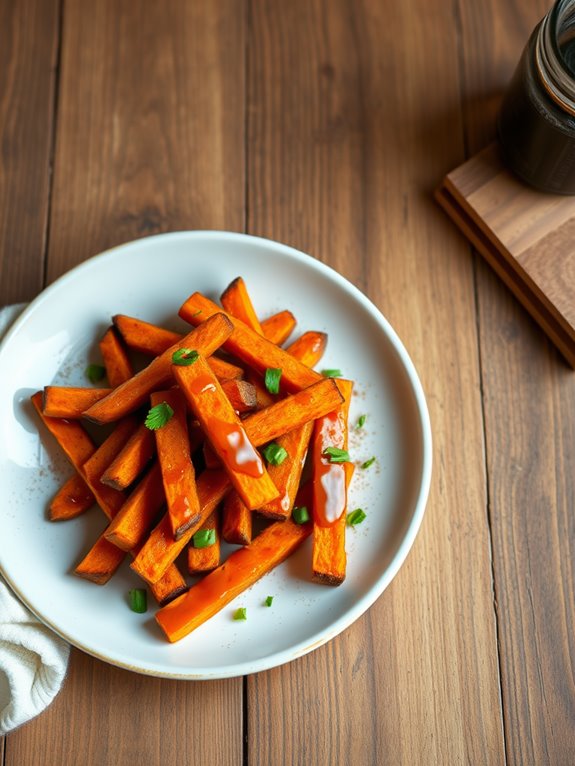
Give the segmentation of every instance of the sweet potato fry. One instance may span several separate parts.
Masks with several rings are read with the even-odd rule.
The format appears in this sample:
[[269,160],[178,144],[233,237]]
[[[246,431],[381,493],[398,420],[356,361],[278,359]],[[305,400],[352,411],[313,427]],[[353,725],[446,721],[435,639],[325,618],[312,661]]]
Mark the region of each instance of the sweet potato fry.
[[101,484],[99,479],[110,458],[126,439],[129,432],[133,425],[133,421],[128,421],[115,430],[97,449],[79,422],[47,417],[42,413],[42,392],[38,392],[32,396],[32,402],[46,426],[55,437],[73,466],[84,480],[96,499],[99,505],[108,518],[112,518],[122,505],[124,500],[123,494]]
[[245,283],[242,277],[236,277],[228,286],[220,296],[220,301],[223,307],[229,314],[245,323],[249,327],[260,335],[264,334],[260,323],[254,308]]
[[301,362],[309,367],[313,367],[317,364],[324,354],[327,343],[327,334],[319,331],[307,331],[298,338],[286,348],[286,352]]
[[[345,510],[337,522],[329,526],[314,525],[314,539],[312,557],[312,563],[313,579],[317,582],[337,586],[345,580],[346,566],[345,540],[346,514]],[[353,463],[345,463],[345,467],[346,491],[349,486],[355,467]],[[313,507],[313,498],[310,505]]]
[[[286,416],[293,429],[309,421],[321,417],[341,405],[343,398],[333,379],[323,379],[318,383],[306,390],[278,402],[264,411],[250,415],[242,423],[253,444],[257,447],[283,434],[286,430]],[[143,579],[152,582],[158,579],[169,565],[174,561],[197,528],[191,527],[179,541],[174,541],[167,513],[152,532],[131,566]],[[231,485],[224,470],[218,471],[204,471],[198,478],[197,485],[200,498],[201,524],[224,497]]]
[[96,503],[95,497],[84,480],[78,473],[74,473],[61,487],[57,492],[51,502],[49,508],[49,517],[51,521],[60,521],[74,518],[90,508]]
[[[280,519],[289,517],[293,507],[300,482],[303,466],[306,456],[313,428],[313,420],[300,427],[292,430],[280,437],[277,441],[278,446],[286,450],[288,457],[278,466],[269,466],[268,470],[279,491],[279,497],[259,509],[260,513],[270,518]],[[310,331],[303,334],[286,349],[288,353],[310,367],[315,365],[322,357],[327,343],[327,334],[319,332]]]
[[199,521],[200,508],[196,485],[195,472],[191,457],[187,425],[187,413],[185,400],[181,392],[176,389],[151,393],[151,403],[152,407],[165,403],[172,409],[173,415],[165,425],[155,431],[156,449],[161,470],[169,517],[175,539],[179,539],[188,528]]
[[288,310],[283,310],[262,321],[261,325],[264,337],[271,342],[281,346],[289,337],[295,328],[296,324],[296,320],[292,312]]
[[[102,533],[84,559],[74,568],[74,573],[78,576],[100,585],[106,584],[117,570],[127,554],[108,541]],[[187,585],[176,565],[172,564],[158,581],[150,586],[152,593],[161,607],[187,591]]]
[[73,572],[78,576],[100,585],[107,583],[116,571],[122,562],[126,554],[106,539],[102,534],[83,559],[78,563]]
[[231,491],[225,498],[222,510],[222,538],[228,543],[240,545],[246,545],[250,543],[252,539],[252,511],[248,508],[235,491]]
[[[217,567],[220,563],[221,546],[220,541],[219,520],[217,511],[214,511],[208,518],[194,535],[188,549],[188,572],[191,574],[197,574],[211,571]],[[214,536],[214,541],[207,545],[200,547],[194,546],[194,537],[200,533],[209,533],[211,531]]]
[[81,465],[93,454],[96,448],[95,444],[80,423],[45,416],[43,412],[43,391],[38,391],[30,399],[45,425],[52,434],[74,467]]
[[113,388],[115,388],[133,375],[132,367],[127,355],[126,350],[118,334],[112,326],[106,332],[100,341],[99,346],[102,356],[109,384]]
[[111,392],[112,388],[95,388],[52,386],[45,386],[43,393],[43,413],[49,417],[64,418],[72,420],[81,418],[84,411],[105,397]]
[[319,382],[302,391],[277,401],[271,406],[251,414],[242,422],[251,442],[257,446],[264,444],[311,420],[321,417],[341,405],[343,398],[334,379],[320,378]]
[[104,534],[107,539],[123,550],[130,551],[138,547],[143,541],[153,524],[162,506],[165,502],[165,495],[159,463],[155,463],[132,491],[119,511],[112,520]]
[[[154,356],[158,356],[164,353],[167,349],[181,341],[184,336],[138,319],[124,315],[115,315],[113,321],[115,326],[123,338],[127,346],[142,353]],[[217,357],[210,357],[209,363],[213,370],[220,380],[240,379],[243,375],[243,370],[237,366]]]
[[185,366],[173,365],[173,375],[195,416],[198,420],[211,444],[229,475],[232,484],[248,508],[255,509],[277,496],[277,490],[268,475],[261,457],[250,441],[241,422],[230,404],[217,379],[207,364],[204,358],[200,355],[193,364]]
[[316,421],[314,431],[312,446],[313,504],[314,534],[312,560],[313,579],[318,582],[333,585],[339,585],[345,580],[346,568],[345,535],[347,499],[347,483],[345,462],[335,462],[326,452],[329,448],[347,451],[348,437],[348,415],[353,386],[352,381],[338,380],[338,385],[345,397],[344,403],[335,411]]
[[132,412],[146,402],[151,392],[165,386],[171,380],[172,368],[172,354],[180,348],[190,348],[208,356],[214,352],[230,334],[232,330],[231,322],[223,315],[215,315],[210,321],[204,323],[157,357],[143,370],[115,389],[106,397],[89,408],[84,414],[86,418],[100,424],[112,422]]
[[277,445],[287,451],[287,457],[278,465],[268,465],[268,471],[280,493],[279,497],[275,499],[258,509],[261,514],[269,518],[281,520],[289,517],[293,508],[300,483],[303,468],[313,430],[313,421],[310,421],[302,426],[291,431],[276,440]]
[[101,482],[115,489],[120,490],[128,488],[144,470],[154,455],[156,450],[155,440],[153,432],[142,423],[138,427],[104,472],[101,478]]
[[245,380],[226,380],[221,382],[222,389],[228,398],[233,409],[238,413],[242,414],[252,410],[257,406],[257,399],[255,386],[251,383]]
[[[315,331],[310,331],[303,334],[286,349],[286,352],[309,367],[313,367],[322,358],[327,342],[327,334]],[[262,378],[253,371],[247,371],[247,377],[254,387],[256,394],[256,409],[262,409],[272,404],[276,401],[276,397],[270,394],[264,386]]]
[[159,610],[155,618],[170,642],[175,642],[197,628],[260,578],[282,562],[311,534],[311,524],[299,525],[290,520],[272,524],[253,540],[251,544],[232,553],[226,562],[209,574],[187,592]]
[[119,314],[112,317],[112,322],[128,347],[141,353],[154,356],[159,356],[172,346],[180,341],[183,336],[179,333],[165,329],[134,317]]
[[[282,390],[291,392],[300,390],[318,381],[321,377],[318,373],[312,370],[263,337],[240,321],[226,313],[233,325],[233,331],[223,345],[224,348],[261,374],[268,368],[282,369],[281,386]],[[178,314],[192,325],[199,325],[215,314],[222,311],[218,306],[200,293],[195,293],[185,301]]]
[[[71,419],[79,418],[83,410],[93,403],[109,393],[110,389],[92,389],[48,386],[44,390],[44,414]],[[51,520],[61,520],[75,517],[96,503],[96,499],[83,478],[77,473],[65,483],[52,500],[49,511]],[[121,342],[111,327],[100,341],[100,346],[109,381],[114,385],[118,385],[133,373]],[[107,445],[108,453],[105,459],[109,460],[110,448],[114,440]],[[116,441],[119,434],[115,434]]]
[[231,487],[227,473],[222,469],[211,471],[206,470],[198,476],[197,487],[201,510],[201,521],[195,527],[191,527],[178,541],[174,540],[169,517],[165,514],[142,546],[131,566],[133,570],[149,583],[153,583],[157,581],[189,542],[194,534],[201,525],[217,507]]
[[173,563],[166,571],[161,579],[149,586],[154,597],[160,606],[165,606],[177,597],[188,591],[188,586],[178,567]]
[[113,518],[122,506],[125,500],[125,494],[101,483],[101,477],[105,469],[137,428],[137,419],[129,417],[122,420],[108,437],[97,449],[93,454],[79,469],[80,474],[96,497],[98,504],[108,518]]

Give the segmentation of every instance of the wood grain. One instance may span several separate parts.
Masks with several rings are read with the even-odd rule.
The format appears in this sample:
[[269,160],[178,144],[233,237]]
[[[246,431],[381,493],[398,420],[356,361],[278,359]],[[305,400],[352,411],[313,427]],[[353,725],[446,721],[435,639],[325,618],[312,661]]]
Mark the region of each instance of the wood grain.
[[429,194],[445,169],[460,162],[463,155],[457,51],[443,42],[454,36],[457,23],[440,2],[416,0],[403,4],[316,2],[252,4],[249,74],[248,230],[286,240],[334,266],[365,290],[398,329],[424,378],[435,437],[435,475],[427,515],[415,547],[394,583],[364,617],[331,643],[291,665],[248,679],[248,761],[253,764],[340,763],[502,763],[503,747],[486,502],[480,389],[471,262],[450,257],[457,237],[434,207]]
[[199,683],[155,679],[117,669],[76,651],[63,690],[44,714],[8,737],[5,766],[44,766],[48,764],[110,766],[117,764],[166,764],[182,766],[196,762],[200,752],[202,763],[229,764],[241,762],[241,684],[222,681]]
[[90,255],[128,240],[170,230],[224,228],[241,231],[244,223],[244,4],[235,0],[148,3],[144,0],[122,3],[110,1],[86,4],[83,0],[67,0],[64,15],[64,39],[54,177],[54,195],[49,248],[48,277],[49,281]]
[[[244,229],[287,242],[332,265],[368,294],[394,325],[419,370],[430,407],[434,437],[434,475],[427,513],[412,552],[390,587],[364,616],[332,642],[295,662],[248,678],[198,684],[154,679],[119,670],[74,650],[64,689],[45,713],[0,742],[2,766],[104,766],[136,762],[171,766],[195,763],[285,766],[292,764],[572,764],[575,760],[573,661],[575,654],[575,379],[536,325],[432,202],[431,192],[443,176],[493,139],[499,100],[532,27],[548,9],[549,1],[392,0],[168,0],[164,3],[62,0],[59,60],[59,0],[6,0],[0,7],[0,300],[30,299],[42,286],[45,253],[47,282],[101,249],[160,231],[189,228]],[[50,153],[54,142],[54,171],[50,188]]]
[[575,229],[575,197],[545,194],[524,185],[502,164],[497,143],[493,142],[446,176],[435,196],[453,220],[548,335],[569,363],[575,368],[575,298],[572,286],[575,282],[575,249],[570,247]]
[[7,0],[0,5],[0,306],[13,302],[30,300],[42,287],[49,191],[49,177],[55,79],[54,75],[58,46],[58,0]]
[[[123,241],[162,231],[200,228],[243,229],[244,220],[244,74],[245,16],[242,3],[228,0],[186,3],[174,0],[164,3],[68,0],[64,6],[59,102],[47,272],[49,281],[96,252]],[[199,752],[203,763],[226,764],[242,762],[242,679],[197,684],[157,680],[118,670],[74,650],[68,677],[62,692],[47,712],[10,736],[4,766],[32,766],[50,764],[97,766],[136,762],[168,765],[196,763]]]
[[[567,764],[575,761],[575,690],[573,684],[573,659],[575,655],[575,604],[574,591],[575,529],[573,511],[575,494],[575,380],[543,334],[482,262],[477,263],[480,334],[492,537],[507,757],[508,764],[545,763]],[[508,81],[531,29],[548,9],[548,3],[532,1],[520,3],[461,3],[463,46],[467,53],[465,61],[466,92],[472,95],[487,84],[495,93]],[[491,137],[498,100],[488,110],[472,99],[466,99],[466,132],[470,153],[479,150]]]

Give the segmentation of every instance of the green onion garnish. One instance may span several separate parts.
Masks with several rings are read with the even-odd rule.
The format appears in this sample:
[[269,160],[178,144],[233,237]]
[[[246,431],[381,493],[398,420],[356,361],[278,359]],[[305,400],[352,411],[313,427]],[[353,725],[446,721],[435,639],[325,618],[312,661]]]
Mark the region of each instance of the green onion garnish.
[[361,468],[363,469],[367,469],[368,468],[376,461],[376,457],[372,455],[372,457],[361,464]]
[[216,530],[213,528],[209,529],[201,529],[196,532],[192,537],[192,543],[194,548],[203,548],[213,546],[216,542]]
[[147,610],[147,591],[144,589],[132,589],[128,591],[130,606],[131,610],[137,613],[145,613]]
[[279,466],[288,456],[288,452],[281,446],[274,442],[270,442],[262,451],[263,454],[267,462],[272,465]]
[[366,519],[366,515],[362,508],[358,508],[348,514],[346,518],[346,522],[349,526],[353,526],[357,525],[361,523]]
[[359,416],[356,427],[357,429],[361,429],[364,425],[366,421],[367,415],[363,414]]
[[101,381],[105,377],[106,373],[106,369],[102,365],[96,364],[89,364],[85,370],[85,374],[90,381],[90,382],[95,383]]
[[156,430],[166,425],[174,414],[173,410],[168,403],[164,401],[150,409],[145,420],[145,426],[151,430]]
[[264,603],[266,604],[264,605],[270,608],[273,602],[273,596],[267,596]]
[[310,518],[309,512],[306,506],[299,507],[294,507],[292,511],[292,517],[295,522],[300,525],[306,523]]
[[197,351],[192,349],[186,348],[181,348],[172,353],[172,364],[179,366],[188,366],[192,364],[197,360],[199,355]]
[[350,461],[350,457],[348,451],[334,447],[327,447],[322,454],[328,457],[330,463],[342,463]]
[[325,377],[331,378],[342,377],[342,373],[340,369],[336,368],[332,369],[325,369],[321,371],[321,374]]
[[237,621],[243,621],[247,620],[247,608],[243,607],[239,607],[235,612],[233,616],[233,619]]
[[265,386],[269,393],[274,394],[279,394],[279,386],[282,373],[281,368],[266,368],[264,376],[264,380]]

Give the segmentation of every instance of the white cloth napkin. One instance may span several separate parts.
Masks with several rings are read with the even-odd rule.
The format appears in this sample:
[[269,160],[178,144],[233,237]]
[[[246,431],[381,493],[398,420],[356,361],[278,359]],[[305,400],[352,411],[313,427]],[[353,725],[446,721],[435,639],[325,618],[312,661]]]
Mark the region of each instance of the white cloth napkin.
[[[70,646],[40,622],[14,595],[0,575],[0,737],[39,714],[49,705],[60,690],[67,669]],[[0,309],[0,339],[23,309],[26,304],[18,304]]]

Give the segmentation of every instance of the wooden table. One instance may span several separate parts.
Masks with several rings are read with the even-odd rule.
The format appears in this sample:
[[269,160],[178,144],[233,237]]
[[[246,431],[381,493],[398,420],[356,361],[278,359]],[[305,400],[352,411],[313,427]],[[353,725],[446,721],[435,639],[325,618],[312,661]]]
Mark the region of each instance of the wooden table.
[[85,0],[3,0],[0,11],[0,303],[29,300],[62,273],[93,254],[118,243],[164,231],[202,228],[244,231],[286,241],[336,268],[377,303],[404,341],[420,373],[429,403],[434,435],[434,475],[426,517],[415,545],[396,579],[368,613],[331,643],[292,664],[249,677],[215,682],[180,682],[148,678],[116,669],[74,650],[65,686],[50,709],[0,743],[4,766],[171,764],[571,764],[575,762],[575,376],[532,321],[432,201],[432,191],[445,173],[491,140],[499,99],[531,29],[550,5],[544,0],[403,0]]

